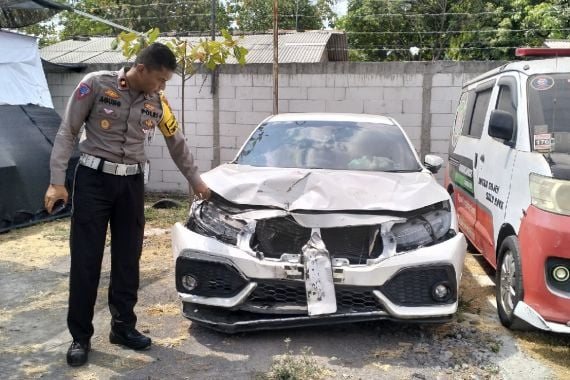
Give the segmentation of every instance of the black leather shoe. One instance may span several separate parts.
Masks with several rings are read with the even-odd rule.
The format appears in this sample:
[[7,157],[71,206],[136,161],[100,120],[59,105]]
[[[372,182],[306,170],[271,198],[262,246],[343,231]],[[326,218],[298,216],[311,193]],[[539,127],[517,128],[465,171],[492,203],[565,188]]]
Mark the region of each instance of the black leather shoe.
[[68,365],[75,367],[84,365],[88,359],[88,353],[90,349],[90,342],[82,343],[77,341],[73,341],[70,346],[67,352],[67,361]]
[[124,329],[111,329],[109,339],[112,344],[119,344],[135,350],[141,350],[148,349],[151,345],[151,339],[137,331],[135,328],[128,328]]

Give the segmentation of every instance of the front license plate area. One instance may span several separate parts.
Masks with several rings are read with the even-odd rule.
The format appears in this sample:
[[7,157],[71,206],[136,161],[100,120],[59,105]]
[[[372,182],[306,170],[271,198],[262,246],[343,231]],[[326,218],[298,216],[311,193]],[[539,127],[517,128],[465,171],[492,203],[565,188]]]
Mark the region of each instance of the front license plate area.
[[303,250],[305,277],[305,284],[307,299],[308,312],[309,316],[335,313],[337,310],[336,296],[334,286],[330,256],[318,233],[313,233],[313,235]]

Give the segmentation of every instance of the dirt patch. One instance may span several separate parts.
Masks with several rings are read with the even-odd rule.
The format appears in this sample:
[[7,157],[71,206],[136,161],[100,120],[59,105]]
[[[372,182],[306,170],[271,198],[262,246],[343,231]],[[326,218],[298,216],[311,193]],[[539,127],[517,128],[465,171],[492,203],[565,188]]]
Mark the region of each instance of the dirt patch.
[[[188,208],[156,210],[149,208],[160,197],[150,197],[147,202],[145,235],[141,260],[141,291],[137,312],[139,316],[139,329],[152,336],[154,344],[150,352],[137,353],[111,345],[108,341],[107,287],[109,279],[109,240],[104,260],[95,318],[96,334],[93,338],[94,349],[87,367],[78,370],[66,367],[64,354],[70,342],[65,326],[67,299],[69,252],[69,218],[0,234],[0,263],[2,304],[0,311],[0,368],[12,378],[71,378],[88,379],[122,377],[126,374],[128,378],[177,378],[192,373],[197,378],[246,378],[256,371],[270,368],[275,359],[288,355],[302,360],[301,350],[306,346],[313,346],[313,354],[319,365],[326,365],[336,372],[331,378],[349,379],[364,378],[478,378],[499,379],[498,367],[491,365],[493,357],[502,355],[507,348],[501,336],[512,336],[498,321],[494,304],[493,270],[477,255],[467,254],[460,292],[460,304],[456,321],[438,326],[405,325],[387,322],[247,334],[227,337],[193,325],[180,316],[180,304],[175,290],[170,229],[175,222],[187,220]],[[570,365],[570,337],[539,332],[514,333],[516,344],[528,355],[552,368],[559,379],[565,379]],[[293,336],[291,348],[296,354],[289,354],[283,343],[284,336]]]
[[478,254],[470,252],[466,257],[461,288],[461,299],[460,308],[457,316],[459,321],[468,318],[472,314],[485,316],[489,319],[496,320],[496,323],[477,323],[477,329],[488,334],[500,335],[507,332],[514,335],[518,347],[527,355],[551,368],[556,379],[567,379],[570,366],[570,335],[552,333],[540,331],[508,331],[499,322],[496,309],[494,278],[494,269]]

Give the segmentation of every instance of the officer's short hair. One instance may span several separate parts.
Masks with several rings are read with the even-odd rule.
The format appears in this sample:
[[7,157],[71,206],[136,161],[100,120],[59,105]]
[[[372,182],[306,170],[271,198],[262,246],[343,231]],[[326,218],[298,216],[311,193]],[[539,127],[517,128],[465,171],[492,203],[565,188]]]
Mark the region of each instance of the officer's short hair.
[[177,65],[176,58],[172,51],[165,45],[160,43],[153,43],[140,51],[135,60],[135,65],[142,64],[150,70],[160,70],[164,68],[175,72]]

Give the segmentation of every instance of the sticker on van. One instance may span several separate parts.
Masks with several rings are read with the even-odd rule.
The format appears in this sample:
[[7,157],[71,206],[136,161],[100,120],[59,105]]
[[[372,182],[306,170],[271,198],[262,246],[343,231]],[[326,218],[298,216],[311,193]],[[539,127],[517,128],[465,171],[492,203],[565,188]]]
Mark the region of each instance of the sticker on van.
[[542,134],[535,134],[533,139],[534,143],[534,150],[536,151],[547,152],[551,152],[554,144],[554,140],[551,133],[544,133]]
[[534,90],[541,91],[548,90],[554,86],[554,80],[552,77],[548,76],[538,76],[532,80],[530,84],[530,85]]

